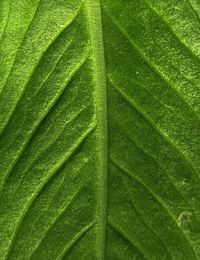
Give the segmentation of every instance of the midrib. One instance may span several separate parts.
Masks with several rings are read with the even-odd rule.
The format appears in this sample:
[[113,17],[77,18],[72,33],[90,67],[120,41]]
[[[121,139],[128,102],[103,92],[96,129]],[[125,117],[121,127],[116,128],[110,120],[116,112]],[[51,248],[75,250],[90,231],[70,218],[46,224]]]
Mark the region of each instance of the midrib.
[[98,196],[99,205],[97,218],[98,216],[98,234],[99,234],[97,243],[98,245],[97,252],[98,250],[98,259],[105,259],[105,244],[106,222],[106,215],[107,193],[107,177],[108,165],[107,160],[108,156],[107,141],[107,94],[106,83],[105,64],[104,53],[103,32],[102,28],[101,5],[101,0],[85,0],[87,10],[88,18],[88,25],[90,33],[91,41],[93,64],[95,91],[95,97],[97,120],[98,124],[97,129],[97,138],[98,146],[97,144],[98,154],[98,182],[99,180],[98,191],[99,191]]

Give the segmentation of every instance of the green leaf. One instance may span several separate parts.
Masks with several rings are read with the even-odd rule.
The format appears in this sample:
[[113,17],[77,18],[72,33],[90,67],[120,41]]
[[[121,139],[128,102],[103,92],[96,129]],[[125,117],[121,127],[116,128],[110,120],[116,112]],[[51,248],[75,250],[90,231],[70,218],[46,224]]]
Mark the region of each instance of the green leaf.
[[1,0],[0,5],[0,259],[42,259],[84,259],[88,260],[99,259],[125,260],[138,259],[183,259],[187,260],[200,259],[200,78],[200,0],[26,0]]

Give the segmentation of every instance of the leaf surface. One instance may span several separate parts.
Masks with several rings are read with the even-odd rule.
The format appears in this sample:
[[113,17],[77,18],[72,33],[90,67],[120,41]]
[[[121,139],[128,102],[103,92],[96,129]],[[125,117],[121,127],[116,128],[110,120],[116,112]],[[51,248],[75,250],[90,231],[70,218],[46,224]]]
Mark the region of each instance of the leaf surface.
[[0,259],[144,259],[200,259],[200,115],[200,5],[198,0],[179,1],[175,0],[81,0],[2,0],[0,4]]

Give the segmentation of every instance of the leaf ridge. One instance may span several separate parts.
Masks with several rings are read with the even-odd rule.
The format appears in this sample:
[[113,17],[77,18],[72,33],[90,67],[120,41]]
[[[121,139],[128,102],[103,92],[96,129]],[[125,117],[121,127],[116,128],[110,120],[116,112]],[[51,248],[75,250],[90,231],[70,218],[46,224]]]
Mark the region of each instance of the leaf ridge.
[[200,18],[199,14],[198,14],[190,0],[187,0],[187,2],[194,13],[196,17],[197,18],[199,23],[200,23]]
[[80,230],[74,237],[70,243],[68,243],[61,253],[56,259],[57,260],[61,260],[65,258],[69,252],[70,250],[71,249],[84,237],[90,229],[94,226],[95,222],[94,221],[92,222]]
[[25,216],[33,203],[38,196],[40,192],[46,184],[55,174],[59,172],[62,167],[69,159],[72,155],[78,148],[87,138],[96,128],[96,124],[97,123],[93,124],[82,134],[77,143],[76,143],[68,150],[64,156],[60,161],[53,169],[49,174],[47,178],[37,187],[36,191],[33,195],[31,199],[28,203],[26,207],[23,211],[21,216],[16,227],[14,231],[13,236],[10,242],[10,246],[9,246],[5,260],[7,260],[12,251],[13,245],[20,227],[22,224]]
[[[37,157],[35,157],[29,166],[25,169],[24,173],[21,177],[21,179],[18,185],[17,187],[16,185],[15,194],[16,194],[23,180],[23,177],[24,179],[26,173],[28,173],[28,170],[31,169],[31,168],[34,164],[39,159],[42,154],[46,152],[49,148],[53,146],[62,134],[66,129],[65,126],[63,131],[62,131],[61,135],[58,136],[53,143],[49,143],[51,144],[47,146],[45,150],[42,150],[41,154]],[[66,122],[66,125],[71,122],[79,116],[84,109],[79,111],[76,114]]]
[[75,200],[81,192],[87,182],[86,182],[81,185],[80,186],[79,188],[75,190],[74,194],[71,196],[70,200],[68,200],[66,204],[60,211],[56,216],[52,222],[45,231],[45,233],[42,238],[39,242],[38,244],[31,254],[30,257],[31,258],[38,249],[44,240],[48,233],[55,225],[59,220],[61,217],[66,211]]
[[182,159],[195,174],[199,180],[200,178],[198,173],[192,164],[189,160],[182,152],[168,137],[164,132],[157,127],[149,116],[143,111],[142,110],[133,100],[126,96],[126,94],[122,91],[109,79],[111,86],[124,100],[140,114],[155,130],[158,134],[168,142],[174,150],[176,150]]
[[193,254],[195,258],[196,259],[198,260],[198,258],[195,251],[194,250],[190,240],[187,236],[183,230],[178,224],[173,214],[165,204],[163,200],[158,197],[153,191],[153,190],[148,187],[142,180],[133,174],[123,167],[118,164],[114,159],[110,157],[110,159],[111,163],[115,166],[123,173],[130,178],[139,182],[151,195],[155,198],[159,205],[163,206],[162,207],[166,212],[172,221],[175,225],[176,228],[184,239],[187,243]]
[[[49,78],[52,74],[54,71],[56,67],[56,66],[62,58],[66,51],[69,46],[70,46],[71,42],[70,40],[69,44],[67,44],[65,49],[64,50],[62,54],[59,58],[54,64],[53,68],[51,70],[40,85],[40,87],[35,94],[36,95],[39,91],[41,88]],[[8,119],[7,123],[3,129],[1,133],[1,136],[5,130],[6,132],[6,129],[9,124],[9,123],[12,119],[17,108],[20,103],[20,102],[26,94],[27,92],[27,87],[25,90],[18,101],[15,107],[10,115],[9,119]],[[28,86],[36,69],[37,69],[37,65],[34,70],[31,77],[27,83],[26,86]],[[49,48],[43,53],[42,58],[46,52]],[[56,42],[54,40],[51,44],[52,45],[54,43]],[[38,65],[39,63],[41,59],[38,61]]]
[[[18,99],[17,103],[14,106],[11,113],[10,114],[8,119],[1,130],[0,131],[0,135],[3,133],[7,126],[10,120],[10,118],[15,111],[16,111],[17,105],[23,97],[26,92],[26,89],[31,80],[34,73],[41,59],[48,50],[61,34],[73,23],[81,11],[82,5],[80,5],[78,9],[77,9],[75,13],[72,17],[70,21],[67,21],[67,22],[63,28],[55,35],[53,40],[49,43],[47,47],[41,54],[35,65],[32,70],[27,81],[24,86],[24,88]],[[17,54],[10,72],[2,89],[0,93],[0,97],[1,99],[2,94],[8,80],[15,65],[17,61]]]
[[0,42],[1,44],[4,35],[7,28],[8,23],[9,21],[11,9],[11,0],[9,0],[9,8],[7,18],[3,29],[2,33],[0,37]]
[[24,42],[27,36],[27,34],[37,14],[41,3],[42,1],[43,0],[39,0],[39,2],[35,10],[34,14],[28,27],[27,26],[27,30],[26,30],[21,42],[16,53],[13,64],[12,65],[6,79],[5,78],[5,83],[3,85],[1,90],[0,91],[0,98],[2,94],[2,93],[7,82],[15,65],[16,63],[17,55],[20,49],[20,48]]
[[188,102],[185,99],[170,82],[159,70],[159,69],[155,67],[156,66],[152,64],[144,54],[139,48],[133,40],[129,38],[128,34],[126,33],[110,14],[104,7],[103,9],[105,13],[106,13],[110,20],[115,26],[119,31],[124,38],[127,39],[131,46],[137,51],[140,56],[146,63],[160,78],[162,80],[174,91],[185,104],[188,108],[198,119],[200,122],[200,118],[196,111],[197,110],[192,109],[192,108]]
[[[136,86],[141,89],[151,97],[151,99],[155,100],[155,101],[161,105],[162,107],[166,108],[166,104],[160,100],[147,89],[140,84],[137,80],[133,79],[131,79],[131,80],[135,86]],[[111,77],[109,74],[107,77],[108,81],[110,81]],[[174,111],[173,110],[171,107],[167,106],[167,107],[170,111]]]
[[[125,133],[128,139],[130,139],[131,142],[142,152],[156,164],[164,174],[167,179],[173,187],[181,197],[184,200],[182,201],[186,201],[187,202],[186,206],[187,205],[191,207],[190,203],[182,194],[175,184],[174,184],[169,175],[159,162],[148,152],[143,149],[143,147],[138,144],[137,141],[130,137],[122,127],[116,122],[115,122],[120,129]],[[196,215],[195,211],[193,209],[192,212]]]
[[198,56],[186,45],[176,33],[171,27],[161,14],[157,11],[155,9],[149,2],[148,0],[144,0],[144,1],[149,8],[156,16],[160,18],[160,19],[163,23],[164,24],[166,25],[169,30],[174,36],[186,51],[188,51],[191,57],[194,58],[200,62],[200,60]]
[[64,82],[63,86],[60,92],[56,93],[58,94],[54,96],[54,100],[50,103],[49,107],[46,107],[46,112],[40,117],[39,121],[35,125],[30,133],[28,138],[21,146],[22,148],[18,155],[15,159],[13,163],[7,173],[4,181],[2,185],[1,192],[3,190],[7,180],[13,170],[15,166],[18,162],[23,154],[24,150],[25,151],[33,137],[37,132],[39,128],[40,128],[44,121],[48,116],[50,112],[54,108],[62,94],[70,82],[73,78],[78,72],[86,62],[88,58],[88,53],[86,53],[81,61],[71,73],[71,75],[67,78],[67,82]]
[[128,243],[132,245],[133,249],[136,249],[143,258],[144,259],[146,260],[149,259],[148,256],[145,255],[145,251],[144,253],[143,250],[131,240],[127,237],[125,233],[121,230],[113,223],[112,222],[109,218],[108,221],[108,223],[109,227],[122,237],[124,239],[127,241],[128,241]]
[[[59,191],[63,184],[66,177],[67,176],[63,175],[61,180],[58,185],[58,187],[54,193],[53,197],[51,199],[47,208],[42,213],[38,214],[37,218],[35,218],[31,225],[27,230],[27,232],[29,233],[30,237],[32,233],[30,232],[31,230],[36,224],[39,219],[47,213],[51,206],[51,202],[52,203],[54,199],[55,201],[56,196],[59,192]],[[53,182],[55,177],[56,179],[57,175],[54,174],[45,184],[44,187],[50,186]],[[38,194],[31,206],[30,205],[30,210],[31,208],[31,207],[34,203],[35,202],[37,202],[37,198],[38,200],[41,193],[42,195],[43,189],[41,189]],[[19,255],[23,253],[20,252],[23,252],[24,248],[26,248],[29,244],[25,243],[27,244],[25,246],[21,246],[19,251]],[[89,161],[82,163],[80,168],[78,169],[76,173],[78,173]],[[65,164],[58,170],[62,172],[65,168]],[[29,212],[28,210],[24,218],[25,221],[26,216],[27,216]],[[89,182],[89,180],[88,178],[86,182]],[[17,236],[16,239],[17,241]],[[91,161],[91,158],[90,159]]]
[[[133,201],[130,190],[127,184],[124,179],[122,181],[126,189],[131,202],[131,204],[133,208],[136,212],[137,214],[140,218],[144,224],[150,231],[151,232],[155,235],[156,238],[157,236],[158,242],[159,240],[165,249],[167,253],[167,254],[171,256],[171,254],[167,248],[164,242],[158,234],[153,230],[142,216],[136,207]],[[115,166],[114,164],[113,166]]]

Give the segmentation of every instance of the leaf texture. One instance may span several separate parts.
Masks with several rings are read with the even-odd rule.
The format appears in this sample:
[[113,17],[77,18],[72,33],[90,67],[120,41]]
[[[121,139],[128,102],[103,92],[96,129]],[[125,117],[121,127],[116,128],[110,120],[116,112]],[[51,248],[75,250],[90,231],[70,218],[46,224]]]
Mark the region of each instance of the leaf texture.
[[0,4],[0,259],[53,259],[111,259],[115,260],[148,259],[200,260],[200,112],[200,0],[100,0],[2,0]]

